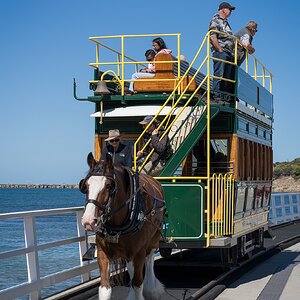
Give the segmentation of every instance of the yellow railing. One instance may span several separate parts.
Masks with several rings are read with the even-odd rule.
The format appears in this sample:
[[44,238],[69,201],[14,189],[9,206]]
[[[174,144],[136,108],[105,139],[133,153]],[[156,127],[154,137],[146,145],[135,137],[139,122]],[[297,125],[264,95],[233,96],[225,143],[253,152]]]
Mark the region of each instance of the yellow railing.
[[[121,89],[121,95],[125,95],[124,90],[125,82],[135,82],[131,79],[125,79],[125,65],[135,65],[135,72],[138,72],[138,66],[142,66],[144,67],[150,62],[146,61],[138,61],[133,59],[125,54],[125,40],[134,38],[157,37],[175,37],[177,41],[177,60],[171,61],[164,61],[154,62],[162,64],[173,62],[178,64],[178,78],[162,79],[157,79],[151,78],[152,81],[174,81],[174,86],[180,75],[180,48],[181,50],[180,34],[145,34],[141,35],[126,35],[104,36],[99,36],[91,37],[88,39],[96,43],[96,55],[95,62],[88,64],[95,68],[100,68],[100,66],[117,66],[117,72],[112,73],[115,78],[116,74],[120,79]],[[100,46],[116,54],[116,61],[102,62],[100,60]],[[117,51],[106,45],[101,41],[107,39],[120,39],[121,45],[121,51]],[[98,82],[98,80],[90,80],[89,83],[94,83]],[[117,81],[117,79],[113,80],[104,80],[107,82]],[[147,81],[150,79],[139,79],[139,81]],[[103,80],[103,74],[99,80]],[[129,61],[125,61],[126,58]]]
[[210,220],[207,221],[211,227],[210,237],[216,238],[222,236],[231,235],[233,232],[234,203],[234,196],[235,192],[234,183],[234,178],[233,174],[213,174],[210,180],[211,182],[211,205]]

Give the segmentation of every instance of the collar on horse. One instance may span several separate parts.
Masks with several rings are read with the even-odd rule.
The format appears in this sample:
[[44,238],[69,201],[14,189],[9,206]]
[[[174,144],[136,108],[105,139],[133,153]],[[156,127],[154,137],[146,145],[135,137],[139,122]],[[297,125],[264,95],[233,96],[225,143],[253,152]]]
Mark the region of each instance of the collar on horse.
[[[113,191],[110,195],[108,202],[105,206],[99,203],[95,204],[96,200],[88,200],[88,202],[93,203],[99,207],[103,212],[97,221],[98,225],[95,233],[100,235],[108,242],[114,243],[118,243],[120,235],[131,234],[137,231],[143,226],[145,218],[145,202],[140,192],[139,182],[138,175],[134,173],[131,169],[125,168],[130,180],[130,197],[118,208],[112,211],[111,208],[111,204],[117,190],[117,184],[113,173],[113,177],[108,176],[114,183],[114,187]],[[126,218],[121,225],[114,226],[106,223],[116,215],[116,214],[127,206],[128,205],[129,210]]]

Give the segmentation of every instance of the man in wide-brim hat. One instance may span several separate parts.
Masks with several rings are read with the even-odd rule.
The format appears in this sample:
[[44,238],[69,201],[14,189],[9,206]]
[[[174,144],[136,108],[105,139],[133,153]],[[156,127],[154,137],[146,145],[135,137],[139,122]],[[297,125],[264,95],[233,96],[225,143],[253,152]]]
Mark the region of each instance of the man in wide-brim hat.
[[122,135],[118,129],[111,129],[113,130],[109,130],[109,132],[108,137],[104,140],[107,142],[106,146],[103,150],[101,156],[101,160],[104,160],[105,156],[107,153],[111,155],[113,159],[113,162],[117,162],[123,165],[124,166],[131,168],[133,159],[132,152],[129,146],[122,143],[121,138]]

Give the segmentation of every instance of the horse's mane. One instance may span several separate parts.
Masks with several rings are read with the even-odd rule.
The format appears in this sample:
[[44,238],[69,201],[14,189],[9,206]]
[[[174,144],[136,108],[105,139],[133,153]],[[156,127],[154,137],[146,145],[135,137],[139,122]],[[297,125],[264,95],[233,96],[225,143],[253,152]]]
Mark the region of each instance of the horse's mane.
[[125,169],[127,168],[123,166],[123,165],[118,162],[114,162],[113,166],[114,170],[117,170],[117,172],[123,173],[124,179],[126,183],[126,185],[130,184],[129,172]]

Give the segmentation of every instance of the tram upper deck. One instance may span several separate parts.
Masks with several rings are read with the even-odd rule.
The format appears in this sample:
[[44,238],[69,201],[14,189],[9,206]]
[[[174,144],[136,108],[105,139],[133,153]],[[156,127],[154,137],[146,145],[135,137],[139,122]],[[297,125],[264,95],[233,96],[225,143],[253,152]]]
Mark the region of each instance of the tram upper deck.
[[[212,63],[214,59],[210,53],[209,42],[209,33],[207,33],[190,64],[185,61],[179,60],[182,53],[181,46],[181,34],[173,34],[122,35],[110,36],[101,36],[88,38],[95,44],[95,61],[89,64],[94,70],[94,78],[89,81],[91,89],[95,89],[99,80],[104,80],[107,84],[110,91],[110,95],[103,95],[95,93],[94,96],[84,99],[96,102],[105,102],[107,107],[130,105],[131,102],[144,100],[148,103],[152,101],[163,101],[168,98],[180,97],[184,99],[188,96],[193,97],[206,93],[205,100],[210,100],[211,84],[214,77],[212,70]],[[225,63],[235,65],[237,70],[234,79],[219,78],[224,81],[235,83],[234,95],[240,102],[268,117],[272,119],[273,113],[272,80],[272,74],[255,56],[246,54],[245,69],[237,67],[237,61]],[[137,42],[147,40],[156,36],[160,36],[164,38],[169,38],[173,49],[172,55],[158,55],[155,59],[156,72],[154,78],[142,78],[135,80],[135,89],[136,93],[132,97],[128,97],[125,92],[127,86],[132,81],[131,74],[146,66],[148,62],[144,60],[138,60],[130,57],[127,52],[131,53]],[[237,42],[236,40],[235,54],[237,50]],[[108,45],[111,41],[112,47]],[[141,57],[143,53],[138,56]]]

